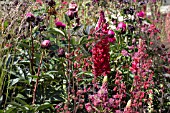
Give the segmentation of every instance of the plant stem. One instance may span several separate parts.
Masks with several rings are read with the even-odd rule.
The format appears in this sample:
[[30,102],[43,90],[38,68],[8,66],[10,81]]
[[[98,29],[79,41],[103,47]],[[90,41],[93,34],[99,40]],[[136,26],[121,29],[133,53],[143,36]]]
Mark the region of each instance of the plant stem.
[[[70,91],[70,86],[71,88],[70,80],[71,82],[70,73],[70,60],[68,56],[68,62],[67,60],[68,65],[67,69],[68,83],[69,87],[68,85],[68,103],[67,101],[68,107],[69,105],[70,97],[69,99]],[[68,31],[68,54],[70,54],[70,39],[71,35],[70,37],[70,31]]]
[[32,105],[33,104],[35,104],[36,91],[38,86],[38,84],[40,73],[41,66],[43,57],[44,56],[44,52],[42,52],[41,58],[39,64],[37,75],[38,77],[36,80],[36,82],[34,86],[33,95]]
[[34,40],[32,35],[32,31],[31,22],[30,23],[30,30],[31,44],[31,74],[34,75],[33,65],[34,61]]

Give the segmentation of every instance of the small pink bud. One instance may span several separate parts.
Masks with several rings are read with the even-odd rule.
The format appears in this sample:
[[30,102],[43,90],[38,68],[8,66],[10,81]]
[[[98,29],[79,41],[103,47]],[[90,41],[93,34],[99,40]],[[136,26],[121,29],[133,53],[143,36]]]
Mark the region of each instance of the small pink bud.
[[153,45],[153,42],[150,42],[150,45]]
[[50,40],[44,40],[41,44],[42,49],[43,48],[47,48],[50,47],[51,43],[50,44]]

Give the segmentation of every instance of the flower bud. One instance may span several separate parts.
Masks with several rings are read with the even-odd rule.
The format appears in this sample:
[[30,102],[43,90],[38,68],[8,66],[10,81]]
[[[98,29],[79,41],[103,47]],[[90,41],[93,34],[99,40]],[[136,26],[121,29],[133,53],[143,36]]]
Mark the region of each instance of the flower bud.
[[65,52],[63,48],[60,48],[58,51],[58,57],[65,57]]
[[57,18],[55,21],[55,24],[57,28],[61,28],[63,29],[67,26],[65,24],[60,21],[59,22]]
[[49,48],[51,45],[50,40],[45,40],[41,43],[41,47],[44,48]]
[[53,0],[52,0],[48,2],[48,4],[51,8],[52,7],[56,5],[56,2]]

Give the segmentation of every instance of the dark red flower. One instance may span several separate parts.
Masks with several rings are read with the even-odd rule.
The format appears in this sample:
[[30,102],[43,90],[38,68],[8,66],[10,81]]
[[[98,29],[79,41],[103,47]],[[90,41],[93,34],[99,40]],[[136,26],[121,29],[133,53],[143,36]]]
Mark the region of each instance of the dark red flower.
[[[96,32],[96,37],[95,35],[96,40],[100,40],[100,41],[96,43],[92,49],[93,66],[93,74],[96,76],[101,76],[101,75],[105,76],[109,74],[110,72],[110,67],[109,60],[110,62],[109,46],[108,31],[107,26],[105,19],[104,12],[102,11],[101,10],[100,15],[98,22],[96,26],[96,30],[99,30],[97,34]],[[99,29],[101,26],[102,30]]]

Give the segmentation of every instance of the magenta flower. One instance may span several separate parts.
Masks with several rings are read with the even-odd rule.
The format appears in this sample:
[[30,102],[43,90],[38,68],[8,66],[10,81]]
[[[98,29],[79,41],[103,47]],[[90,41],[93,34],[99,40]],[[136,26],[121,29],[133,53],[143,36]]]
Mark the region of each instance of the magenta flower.
[[51,45],[50,40],[45,40],[41,43],[41,47],[44,48],[49,48]]
[[114,43],[116,40],[114,37],[112,38],[108,38],[108,40],[110,43]]
[[55,24],[57,28],[61,28],[63,29],[67,26],[65,24],[60,21],[57,20],[59,20],[58,17],[55,21]]
[[137,16],[143,18],[145,16],[145,12],[143,11],[141,11],[137,13]]
[[35,16],[30,12],[29,11],[26,15],[26,21],[29,22],[34,21],[35,20]]
[[108,34],[110,37],[114,37],[115,34],[113,30],[109,30],[108,33]]
[[69,3],[67,1],[63,1],[62,3],[63,5],[67,5]]
[[109,30],[108,32],[109,38],[108,36],[108,40],[110,43],[114,43],[116,40],[114,36],[115,34],[113,30]]
[[92,107],[90,103],[86,103],[85,106],[85,107],[88,112],[92,112],[93,108],[92,110]]
[[26,15],[27,19],[29,17],[34,17],[34,15],[30,12],[29,11]]
[[76,11],[77,9],[77,4],[75,2],[71,2],[69,5],[69,10],[71,10]]
[[123,29],[121,30],[125,31],[126,29],[126,24],[124,22],[120,22],[117,27],[117,30]]

